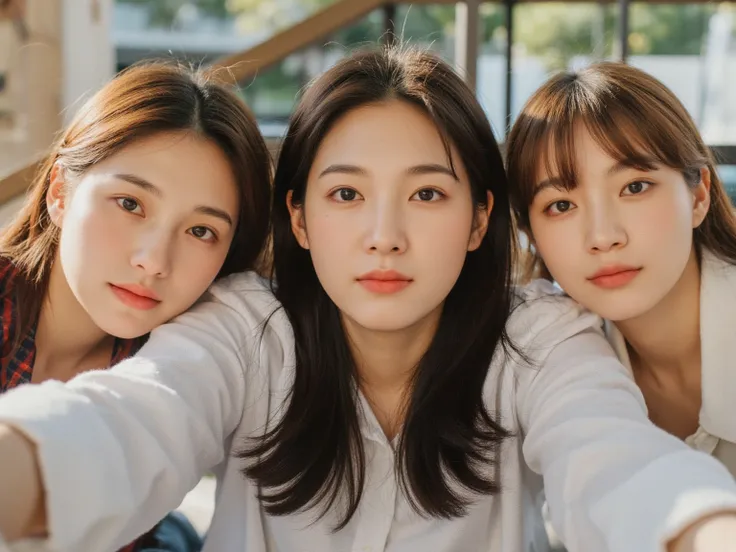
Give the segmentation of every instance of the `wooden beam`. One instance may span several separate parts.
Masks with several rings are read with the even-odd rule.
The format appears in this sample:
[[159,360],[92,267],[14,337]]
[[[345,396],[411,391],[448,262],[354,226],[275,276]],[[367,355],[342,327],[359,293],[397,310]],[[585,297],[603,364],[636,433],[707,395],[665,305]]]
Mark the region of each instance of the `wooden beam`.
[[456,68],[463,76],[468,86],[475,92],[477,86],[477,67],[479,52],[480,35],[479,31],[480,23],[480,0],[468,0],[456,3],[455,14],[455,62]]
[[[277,33],[263,42],[241,52],[227,56],[215,61],[211,66],[214,70],[228,68],[228,78],[240,82],[252,78],[263,70],[272,66],[289,56],[327,37],[366,16],[373,11],[393,2],[385,0],[339,0],[300,22]],[[457,0],[411,0],[413,5],[466,4]],[[686,4],[711,2],[713,0],[648,0],[641,3],[675,3]],[[515,0],[515,3],[541,3],[560,0]],[[568,4],[589,3],[591,0],[570,0]],[[613,3],[620,0],[600,0],[605,3]],[[478,0],[469,0],[473,5]],[[495,0],[501,4],[504,0]]]
[[251,78],[264,69],[307,47],[358,20],[384,5],[387,0],[340,0],[298,23],[278,33],[261,43],[245,51],[216,60],[211,66],[214,69],[227,68],[230,77],[239,82]]

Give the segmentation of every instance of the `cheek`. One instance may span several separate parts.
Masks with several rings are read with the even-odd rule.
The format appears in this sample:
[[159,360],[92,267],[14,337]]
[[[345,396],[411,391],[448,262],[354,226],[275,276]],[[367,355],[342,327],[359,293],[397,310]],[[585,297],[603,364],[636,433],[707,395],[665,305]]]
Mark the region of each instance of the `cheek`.
[[410,246],[414,251],[410,252],[410,256],[417,264],[417,269],[421,270],[425,277],[429,276],[435,284],[437,291],[445,295],[450,292],[461,272],[466,260],[471,237],[472,219],[472,214],[461,211],[440,214],[436,213],[428,213],[415,219],[409,239]]
[[309,250],[317,275],[321,281],[329,281],[332,274],[338,276],[343,270],[343,262],[348,254],[353,254],[361,247],[360,230],[360,225],[349,212],[322,214],[311,214],[308,210],[305,220]]
[[178,282],[178,286],[186,296],[195,298],[204,293],[220,271],[227,256],[229,245],[217,243],[217,247],[207,247],[195,242],[191,237],[187,235],[182,237],[175,254],[173,279]]
[[658,197],[658,201],[651,201],[630,220],[630,226],[639,240],[646,242],[651,253],[658,252],[655,258],[661,255],[661,252],[668,250],[672,252],[681,251],[683,255],[688,256],[692,242],[692,203],[688,193],[685,189],[683,193],[672,193],[662,194]]
[[[583,230],[577,227],[574,220],[570,219],[566,220],[550,221],[546,220],[542,221],[531,219],[531,228],[534,238],[535,249],[542,258],[551,272],[563,272],[559,269],[576,267],[576,263],[571,262],[571,258],[575,256],[577,252],[584,252],[583,239]],[[559,276],[555,275],[556,279],[564,278],[564,273]]]
[[444,220],[438,220],[434,217],[428,217],[424,220],[417,221],[412,232],[411,243],[416,249],[420,249],[425,257],[432,260],[434,264],[441,264],[450,259],[463,263],[470,246],[472,222],[471,218],[461,216],[448,217]]
[[62,260],[65,264],[72,261],[78,264],[83,261],[87,261],[102,264],[114,254],[123,250],[124,240],[131,238],[119,217],[112,216],[90,202],[80,202],[75,199],[74,204],[65,213],[61,228],[60,245]]

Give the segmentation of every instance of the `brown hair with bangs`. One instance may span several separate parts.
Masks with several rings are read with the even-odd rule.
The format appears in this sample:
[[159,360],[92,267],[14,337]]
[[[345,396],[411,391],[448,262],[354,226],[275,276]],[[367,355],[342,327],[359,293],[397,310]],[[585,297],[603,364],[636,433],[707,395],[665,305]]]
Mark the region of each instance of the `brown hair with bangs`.
[[[700,183],[701,168],[710,170],[710,208],[704,220],[694,231],[694,242],[699,255],[704,247],[726,261],[736,265],[736,217],[723,185],[715,169],[715,161],[687,110],[671,91],[659,81],[641,70],[621,63],[605,62],[592,65],[578,72],[564,72],[553,77],[538,89],[527,102],[510,132],[506,150],[511,202],[521,229],[531,237],[528,212],[534,197],[540,163],[569,191],[577,186],[574,144],[575,132],[583,125],[604,151],[617,161],[646,171],[658,164],[680,171],[689,186],[693,187]],[[542,260],[533,250],[531,243],[523,271],[526,278],[537,277],[551,278]]]

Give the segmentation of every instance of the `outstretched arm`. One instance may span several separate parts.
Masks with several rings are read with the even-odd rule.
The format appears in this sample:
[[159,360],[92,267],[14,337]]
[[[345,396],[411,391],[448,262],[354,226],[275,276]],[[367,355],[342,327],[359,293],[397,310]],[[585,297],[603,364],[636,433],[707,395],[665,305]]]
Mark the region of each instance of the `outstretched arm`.
[[0,533],[10,541],[45,531],[45,508],[41,477],[34,444],[21,433],[7,426],[0,425],[0,457],[5,465],[14,467],[14,469],[0,469],[0,489],[14,500],[0,501]]

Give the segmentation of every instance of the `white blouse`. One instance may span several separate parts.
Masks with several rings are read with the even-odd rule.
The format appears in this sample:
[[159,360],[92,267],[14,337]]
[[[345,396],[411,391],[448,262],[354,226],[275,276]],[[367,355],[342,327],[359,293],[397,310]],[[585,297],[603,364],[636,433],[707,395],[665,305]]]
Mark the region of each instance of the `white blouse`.
[[[736,267],[719,259],[711,251],[704,251],[701,266],[700,315],[702,390],[702,400],[698,430],[686,439],[686,443],[698,450],[712,455],[723,463],[736,478],[736,360],[736,280]],[[622,363],[631,371],[631,363],[624,337],[611,321],[605,321],[604,326],[606,335]]]
[[278,309],[264,328],[264,319],[279,307],[266,283],[253,274],[237,274],[214,287],[208,298],[189,312],[156,330],[138,356],[109,370],[86,373],[65,384],[54,382],[19,387],[0,398],[0,422],[16,426],[36,442],[45,485],[50,537],[41,545],[58,552],[112,552],[142,533],[174,508],[209,469],[218,474],[215,512],[204,552],[541,552],[546,546],[534,497],[540,492],[542,475],[554,526],[571,552],[662,552],[666,541],[699,517],[724,508],[736,509],[736,483],[718,461],[694,451],[648,422],[640,392],[601,334],[601,321],[541,281],[519,291],[522,301],[508,323],[508,332],[533,363],[497,355],[490,367],[483,392],[489,410],[500,413],[504,426],[515,434],[501,447],[501,495],[478,497],[465,517],[449,520],[425,519],[416,514],[400,491],[393,473],[394,453],[366,402],[361,427],[367,459],[367,481],[358,512],[343,530],[332,532],[337,512],[315,522],[312,513],[275,517],[266,514],[257,500],[255,486],[241,475],[242,462],[234,457],[248,438],[273,425],[294,378],[295,363],[293,334],[284,312]]

